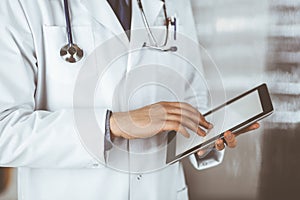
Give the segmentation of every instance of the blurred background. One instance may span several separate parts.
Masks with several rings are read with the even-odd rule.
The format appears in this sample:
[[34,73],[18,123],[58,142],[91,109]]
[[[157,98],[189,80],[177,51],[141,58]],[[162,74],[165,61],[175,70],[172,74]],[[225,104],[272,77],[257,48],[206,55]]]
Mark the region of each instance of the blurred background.
[[[227,149],[223,163],[217,167],[203,171],[196,171],[186,159],[184,163],[191,200],[260,200],[299,199],[300,173],[300,149],[297,144],[300,139],[300,13],[300,0],[192,0],[194,14],[200,42],[206,49],[219,69],[222,77],[227,98],[230,98],[263,82],[267,83],[272,94],[275,111],[271,117],[265,119],[260,130],[254,133],[240,136],[237,148],[233,150]],[[209,57],[202,54],[205,69],[208,75],[213,65]],[[212,76],[208,76],[209,80],[214,80]]]
[[[184,160],[185,171],[191,200],[261,200],[294,199],[299,195],[300,177],[300,148],[297,147],[300,140],[300,12],[300,0],[191,0],[200,43],[208,51],[203,53],[203,62],[208,80],[213,84],[213,78],[210,70],[215,63],[219,68],[226,93],[228,99],[263,82],[267,83],[272,94],[275,109],[275,113],[264,121],[261,129],[252,134],[247,134],[240,137],[238,147],[234,150],[227,149],[224,161],[220,166],[202,171],[195,170],[188,161]],[[0,169],[0,200],[16,200],[16,174],[14,170]],[[221,89],[216,86],[216,90]]]

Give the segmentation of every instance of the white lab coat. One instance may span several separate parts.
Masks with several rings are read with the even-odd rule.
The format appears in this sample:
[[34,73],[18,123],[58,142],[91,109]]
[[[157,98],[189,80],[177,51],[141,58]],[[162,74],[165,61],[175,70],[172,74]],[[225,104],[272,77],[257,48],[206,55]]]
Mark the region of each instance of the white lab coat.
[[[139,57],[147,57],[143,53],[118,61],[123,63],[124,69],[118,65],[120,70],[113,70],[102,79],[108,81],[99,83],[95,97],[99,100],[95,104],[95,110],[84,100],[74,103],[74,92],[78,75],[84,62],[97,46],[119,34],[123,34],[121,40],[125,38],[122,28],[106,0],[74,0],[70,1],[74,41],[86,52],[84,60],[75,64],[68,64],[59,57],[59,50],[66,42],[65,20],[62,0],[38,0],[33,2],[25,0],[1,0],[0,5],[0,47],[0,78],[0,166],[18,167],[18,190],[19,200],[100,200],[143,199],[147,200],[164,199],[187,199],[187,189],[181,164],[177,163],[159,170],[149,173],[129,173],[116,171],[106,166],[108,161],[114,159],[114,155],[104,148],[105,115],[107,109],[113,109],[112,102],[115,83],[127,71],[128,60],[133,63],[139,61]],[[179,19],[179,31],[197,42],[190,2],[186,0],[167,0],[169,15],[177,15]],[[160,0],[144,1],[145,11],[151,26],[157,25],[161,11],[162,5]],[[223,152],[214,152],[213,156],[197,161],[192,155],[191,160],[195,167],[202,169],[216,165],[223,160]],[[89,148],[78,128],[78,120],[88,121],[88,117],[91,112],[95,114],[98,131],[92,131],[89,123],[83,123],[81,128],[86,129],[84,137],[94,139]],[[133,0],[132,30],[142,26],[140,15],[136,2]],[[138,107],[148,103],[137,99],[132,107]],[[106,59],[110,53],[114,53],[115,49],[108,49],[101,56]],[[133,142],[131,145],[134,150],[138,145]],[[123,145],[124,141],[116,141],[119,145]],[[165,62],[170,60],[160,58]],[[205,97],[205,93],[198,94]],[[136,143],[143,144],[143,140]],[[131,38],[134,42],[134,33]],[[158,99],[149,99],[150,102]]]

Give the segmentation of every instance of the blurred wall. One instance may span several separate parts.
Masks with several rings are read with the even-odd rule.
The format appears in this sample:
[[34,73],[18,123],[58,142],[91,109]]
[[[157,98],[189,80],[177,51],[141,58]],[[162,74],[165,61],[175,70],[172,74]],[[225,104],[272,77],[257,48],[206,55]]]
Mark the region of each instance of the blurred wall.
[[[246,0],[192,0],[193,4],[193,9],[200,43],[208,52],[220,71],[226,91],[240,91],[250,87],[260,81],[265,65],[267,43],[268,23],[268,0],[254,0],[250,1]],[[208,73],[211,68],[211,60],[206,60],[207,56],[203,56],[204,67]],[[207,78],[214,80],[215,76]]]
[[[192,0],[194,13],[200,41],[207,51],[203,57],[204,67],[210,81],[213,82],[214,78],[211,69],[215,63],[220,71],[228,99],[262,82],[266,82],[272,94],[275,112],[272,116],[264,120],[263,127],[254,133],[241,136],[237,148],[233,150],[227,149],[224,161],[220,166],[204,171],[195,171],[187,161],[184,162],[189,192],[191,200],[216,200],[221,199],[244,200],[295,199],[300,181],[300,152],[296,143],[300,138],[300,70],[299,66],[300,32],[300,1],[295,0]],[[222,90],[218,85],[215,90]]]
[[8,175],[8,170],[4,168],[0,168],[0,194],[5,190],[8,184],[8,179],[9,173]]
[[17,182],[15,170],[10,169],[6,168],[0,168],[0,200],[17,200],[17,195],[16,180]]

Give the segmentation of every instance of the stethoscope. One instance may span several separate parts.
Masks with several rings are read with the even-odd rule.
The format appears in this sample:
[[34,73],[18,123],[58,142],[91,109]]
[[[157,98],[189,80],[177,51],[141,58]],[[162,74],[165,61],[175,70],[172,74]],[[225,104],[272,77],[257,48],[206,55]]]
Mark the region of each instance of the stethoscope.
[[73,43],[73,38],[72,29],[70,21],[70,17],[68,0],[64,0],[64,8],[66,24],[66,27],[68,39],[68,44],[67,44],[61,48],[60,52],[60,56],[67,62],[71,63],[75,63],[81,60],[84,54],[83,50],[77,45],[78,44]]
[[[140,10],[142,19],[148,35],[150,42],[148,45],[146,42],[142,46],[153,50],[157,50],[163,52],[176,52],[177,50],[177,46],[173,46],[167,47],[169,36],[169,29],[170,25],[174,27],[174,40],[176,40],[177,25],[176,18],[177,17],[168,17],[167,12],[165,0],[161,0],[163,3],[163,11],[165,20],[165,24],[166,30],[164,42],[162,44],[158,44],[158,43],[150,27],[144,11],[144,9],[141,0],[137,0],[138,5]],[[68,43],[61,48],[60,52],[60,56],[67,62],[71,63],[75,63],[79,61],[83,58],[84,53],[82,49],[76,44],[73,41],[73,37],[71,24],[70,19],[70,12],[68,0],[64,0],[64,7],[66,26]]]
[[168,17],[165,0],[161,0],[163,3],[163,11],[165,20],[164,21],[166,30],[165,37],[163,44],[159,45],[152,32],[145,14],[141,0],[137,0],[141,14],[145,28],[146,28],[150,40],[150,44],[144,43],[143,46],[151,49],[160,51],[164,52],[168,52],[169,51],[173,52],[177,51],[177,47],[175,46],[167,47],[167,45],[169,37],[169,29],[170,25],[174,26],[174,40],[176,40],[177,24],[176,17]]

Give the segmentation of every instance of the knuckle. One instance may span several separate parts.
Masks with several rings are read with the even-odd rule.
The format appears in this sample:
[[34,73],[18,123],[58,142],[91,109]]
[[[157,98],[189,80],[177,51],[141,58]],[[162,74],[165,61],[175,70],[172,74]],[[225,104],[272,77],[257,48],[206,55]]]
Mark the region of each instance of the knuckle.
[[155,108],[166,110],[167,110],[169,106],[168,102],[159,102],[155,104],[154,103]]
[[182,117],[180,115],[176,115],[168,114],[171,118],[171,115],[173,119],[177,122],[181,122],[182,121]]
[[228,145],[230,148],[235,148],[237,146],[237,142],[233,142]]
[[219,147],[218,148],[219,152],[220,151],[224,149],[226,147],[223,145]]
[[225,147],[225,146],[218,144],[217,143],[216,148],[219,152],[220,151],[224,149]]
[[181,107],[185,105],[187,103],[183,102],[178,102],[178,105]]
[[164,105],[168,105],[168,102],[164,101],[161,101],[157,103],[156,104],[164,106]]
[[174,113],[180,113],[181,115],[182,109],[180,108],[179,108],[174,107],[170,108],[170,111]]
[[186,107],[190,107],[194,109],[195,109],[190,103],[184,102],[183,101],[183,105],[188,106]]
[[176,113],[180,115],[182,115],[183,111],[181,108],[175,107],[171,107],[167,109],[168,114],[172,113]]
[[198,132],[201,136],[205,136],[207,134],[200,128],[198,128]]
[[180,105],[183,107],[191,107],[191,105],[185,102],[180,102]]
[[179,130],[181,126],[179,122],[171,121],[173,122],[169,122],[170,129],[174,129],[178,131]]
[[205,124],[207,124],[207,122],[205,118],[205,117],[200,114],[199,116],[200,122],[200,123]]
[[222,140],[218,140],[216,144],[217,147],[220,148],[221,148],[225,147],[224,142]]

